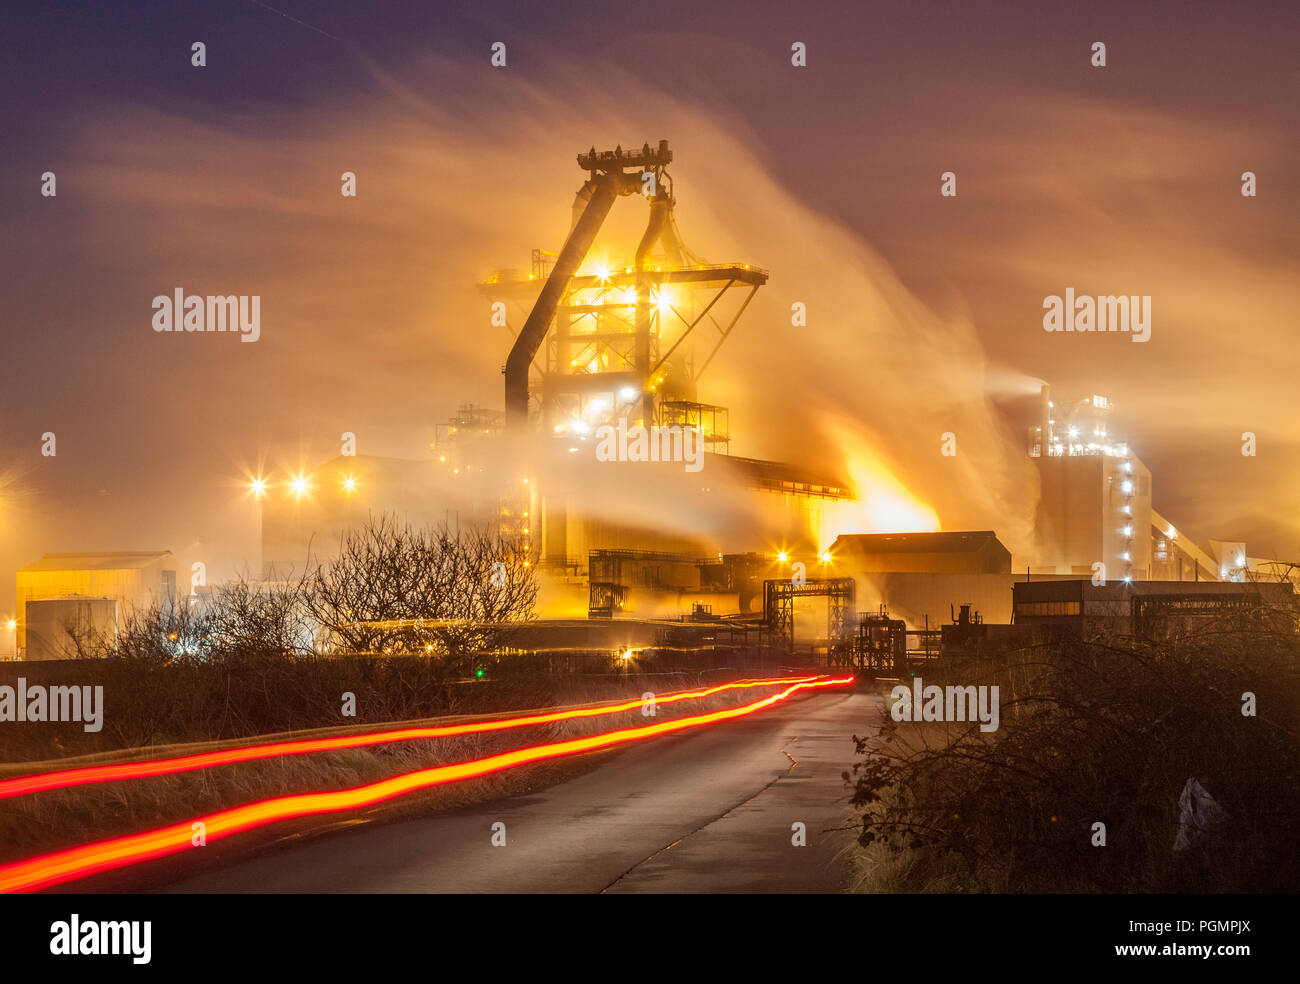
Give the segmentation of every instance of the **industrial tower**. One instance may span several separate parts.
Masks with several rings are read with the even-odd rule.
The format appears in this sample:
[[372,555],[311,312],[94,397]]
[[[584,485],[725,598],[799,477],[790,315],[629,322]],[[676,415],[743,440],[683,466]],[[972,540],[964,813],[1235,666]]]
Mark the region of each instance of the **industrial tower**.
[[[504,368],[506,423],[511,429],[536,424],[543,433],[571,440],[584,438],[594,427],[626,417],[629,424],[685,425],[697,428],[706,448],[725,453],[729,439],[726,408],[698,402],[696,384],[766,278],[767,272],[747,264],[709,265],[684,246],[675,223],[673,181],[666,168],[673,156],[665,139],[654,148],[580,153],[576,161],[589,175],[575,197],[571,230],[558,254],[536,249],[528,278],[500,274],[483,286],[486,292],[523,304],[536,295]],[[641,195],[649,205],[649,222],[635,252],[626,258],[589,258],[592,246],[617,197]],[[696,345],[702,342],[708,353],[697,359]]]

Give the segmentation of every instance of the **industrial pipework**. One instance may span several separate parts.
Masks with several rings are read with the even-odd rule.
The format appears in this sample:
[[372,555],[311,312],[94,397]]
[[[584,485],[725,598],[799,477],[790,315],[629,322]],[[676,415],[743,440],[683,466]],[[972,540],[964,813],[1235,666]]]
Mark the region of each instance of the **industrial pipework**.
[[506,425],[513,428],[527,424],[528,417],[530,367],[548,331],[559,304],[592,245],[617,196],[638,193],[647,187],[646,175],[653,173],[650,225],[638,251],[637,261],[639,273],[646,253],[656,240],[664,236],[674,245],[676,238],[671,218],[671,195],[664,186],[664,169],[673,157],[664,139],[653,150],[647,143],[638,151],[624,152],[621,147],[598,154],[593,146],[589,153],[577,155],[578,164],[591,175],[575,197],[573,226],[538,297],[509,354],[504,372]]

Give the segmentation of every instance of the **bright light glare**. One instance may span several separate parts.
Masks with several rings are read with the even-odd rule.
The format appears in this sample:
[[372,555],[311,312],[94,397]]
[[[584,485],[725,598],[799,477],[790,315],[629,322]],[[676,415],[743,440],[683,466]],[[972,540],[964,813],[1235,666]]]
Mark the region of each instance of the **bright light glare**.
[[778,562],[783,564],[788,561],[788,554],[784,551],[780,551],[777,556]]
[[831,432],[837,446],[847,449],[848,455],[845,464],[854,498],[827,504],[825,524],[821,532],[823,542],[832,543],[839,534],[861,532],[886,533],[939,531],[941,526],[938,516],[925,500],[918,497],[899,476],[894,473],[887,462],[870,451],[861,433],[851,427],[834,427]]
[[302,475],[298,475],[291,480],[290,485],[293,492],[297,497],[301,497],[305,495],[310,487],[307,478]]
[[266,494],[266,482],[260,477],[253,480],[249,483],[249,487],[254,496],[260,498]]
[[344,479],[342,484],[346,492],[351,493],[356,489],[357,483],[355,477],[349,476]]

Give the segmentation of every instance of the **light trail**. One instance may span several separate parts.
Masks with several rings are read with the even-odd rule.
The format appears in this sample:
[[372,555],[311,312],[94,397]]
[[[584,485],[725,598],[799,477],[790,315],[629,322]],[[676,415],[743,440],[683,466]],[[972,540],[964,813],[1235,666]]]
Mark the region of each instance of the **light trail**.
[[[643,702],[639,699],[616,704],[543,713],[510,718],[482,720],[452,725],[414,727],[311,739],[285,740],[180,756],[59,770],[0,780],[0,800],[62,788],[161,776],[278,757],[341,750],[397,742],[499,731],[560,721],[613,714],[639,709]],[[676,692],[655,697],[655,704],[708,697],[719,692],[810,681],[816,676],[732,682],[703,690]]]
[[480,759],[416,771],[358,787],[321,793],[298,794],[257,801],[142,833],[100,841],[0,866],[0,893],[31,892],[106,871],[181,852],[191,846],[196,824],[202,824],[207,842],[285,820],[367,807],[407,794],[443,784],[473,778],[530,763],[622,744],[749,715],[786,699],[798,691],[851,684],[853,676],[803,681],[751,704],[641,727],[528,747]]

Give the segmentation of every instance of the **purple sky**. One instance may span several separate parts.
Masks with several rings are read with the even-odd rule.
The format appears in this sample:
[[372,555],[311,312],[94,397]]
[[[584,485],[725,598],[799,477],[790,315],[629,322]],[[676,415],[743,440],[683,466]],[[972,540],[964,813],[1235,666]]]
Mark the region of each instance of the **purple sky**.
[[[1300,309],[1296,5],[1159,4],[1137,13],[1121,2],[1053,12],[1041,4],[654,4],[644,21],[612,5],[227,3],[6,5],[0,199],[4,354],[0,406],[0,608],[12,604],[12,571],[47,551],[168,548],[224,577],[246,557],[255,529],[237,483],[250,468],[305,466],[335,455],[341,430],[357,432],[365,453],[420,457],[440,420],[465,399],[499,406],[503,338],[484,345],[476,278],[563,238],[579,149],[669,137],[678,156],[679,225],[697,253],[770,267],[773,280],[719,360],[708,399],[731,405],[737,454],[817,459],[834,451],[837,414],[952,528],[990,518],[1016,495],[1021,399],[1045,378],[1059,394],[1105,392],[1119,405],[1116,425],[1154,472],[1155,507],[1196,538],[1246,539],[1254,555],[1300,558],[1296,311]],[[149,300],[175,288],[263,296],[263,340],[155,335]],[[1073,285],[1080,293],[1152,295],[1153,338],[1051,336],[1041,329],[1042,299]],[[938,432],[970,433],[963,482],[987,475],[987,488],[958,497],[933,461]],[[781,322],[793,298],[810,304],[809,334],[798,338]],[[358,171],[360,197],[340,200],[338,173]],[[508,67],[490,68],[489,45],[507,42]],[[957,198],[939,197],[941,172],[958,174]],[[808,68],[789,66],[794,40],[808,43]],[[40,197],[40,174],[57,172],[58,197]],[[1107,67],[1089,66],[1092,42],[1107,43]],[[190,66],[191,42],[207,44],[207,67]],[[1258,197],[1239,194],[1245,170],[1258,174]],[[45,431],[57,433],[58,457],[39,455]],[[1258,456],[1240,455],[1242,432],[1258,435]]]

